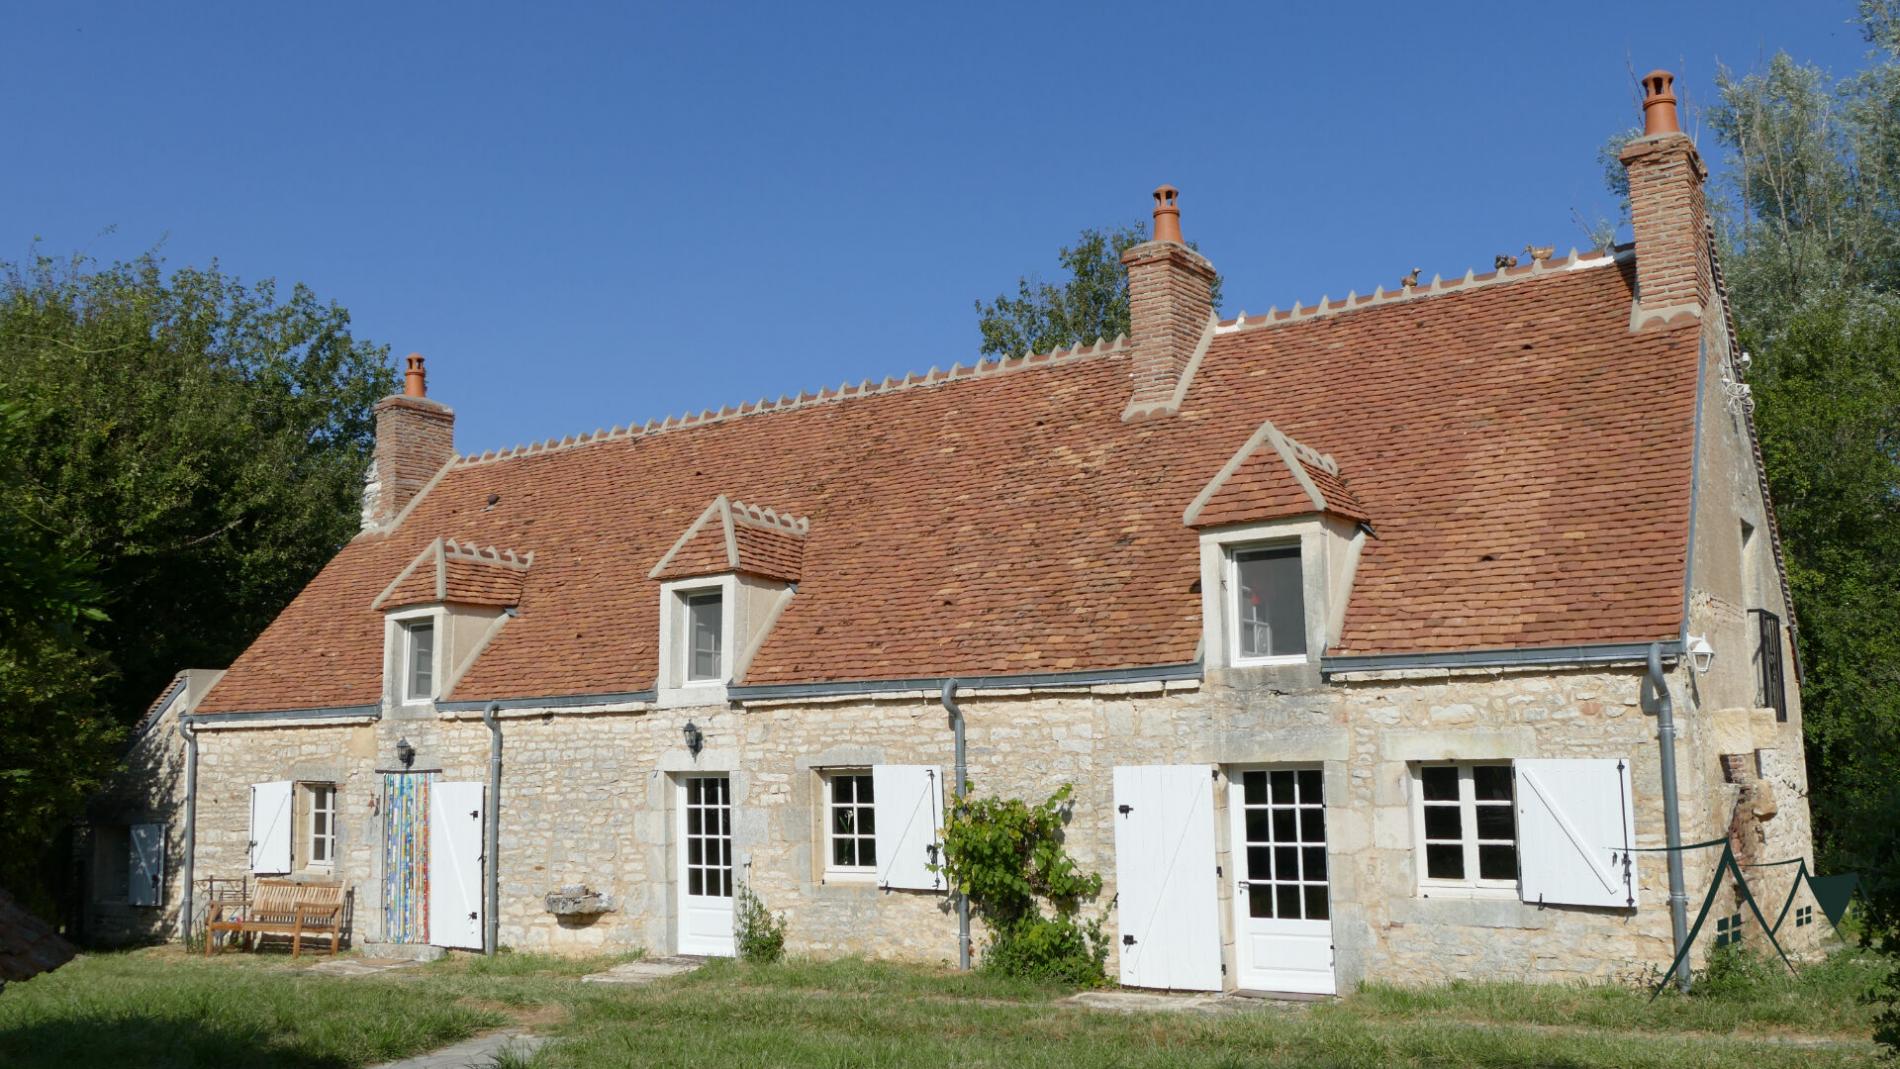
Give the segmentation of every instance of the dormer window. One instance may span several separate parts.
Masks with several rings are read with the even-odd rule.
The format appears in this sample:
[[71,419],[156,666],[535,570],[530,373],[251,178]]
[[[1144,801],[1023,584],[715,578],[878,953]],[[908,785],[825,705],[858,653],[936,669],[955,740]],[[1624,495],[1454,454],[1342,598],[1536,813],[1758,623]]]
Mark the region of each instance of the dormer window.
[[685,679],[688,684],[725,682],[726,677],[723,652],[723,592],[715,590],[687,593],[683,598],[686,620],[686,654]]
[[402,677],[403,683],[402,700],[406,703],[422,703],[435,699],[435,628],[433,616],[402,623],[403,667]]
[[1300,546],[1296,544],[1241,548],[1230,551],[1226,588],[1235,646],[1231,663],[1238,665],[1303,661],[1307,655],[1306,623]]

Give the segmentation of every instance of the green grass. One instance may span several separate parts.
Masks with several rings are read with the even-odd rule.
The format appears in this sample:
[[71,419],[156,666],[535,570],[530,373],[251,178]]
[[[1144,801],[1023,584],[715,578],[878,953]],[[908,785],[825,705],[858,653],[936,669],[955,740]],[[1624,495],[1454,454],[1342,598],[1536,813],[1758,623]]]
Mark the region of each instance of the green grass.
[[1260,1004],[1212,1015],[1103,1012],[1068,1003],[1067,990],[982,974],[847,960],[754,966],[720,960],[692,974],[638,988],[580,984],[576,977],[628,959],[571,960],[531,954],[466,957],[370,977],[340,978],[307,975],[279,956],[224,955],[211,962],[161,950],[90,956],[0,994],[0,1064],[12,1069],[148,1066],[164,1069],[236,1066],[349,1069],[436,1048],[504,1024],[524,1025],[558,1040],[531,1057],[505,1059],[500,1069],[637,1066],[928,1066],[989,1066],[1011,1069],[1069,1066],[1402,1066],[1722,1069],[1878,1065],[1869,1036],[1873,1011],[1859,998],[1881,968],[1876,960],[1848,951],[1789,980],[1761,970],[1719,995],[1657,1000],[1625,987],[1464,984],[1426,989],[1371,987],[1338,1002],[1313,1005]]

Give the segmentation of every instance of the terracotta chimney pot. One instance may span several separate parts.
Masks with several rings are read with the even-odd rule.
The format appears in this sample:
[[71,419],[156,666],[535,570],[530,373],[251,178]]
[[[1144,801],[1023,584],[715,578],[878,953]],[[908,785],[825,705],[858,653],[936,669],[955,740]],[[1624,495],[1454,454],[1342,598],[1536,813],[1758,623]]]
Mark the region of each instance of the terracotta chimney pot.
[[1644,88],[1643,108],[1645,124],[1644,135],[1649,136],[1681,132],[1677,108],[1677,99],[1673,91],[1674,76],[1669,71],[1657,69],[1644,76],[1641,81]]
[[1180,226],[1178,201],[1179,191],[1171,185],[1163,184],[1153,192],[1155,204],[1153,211],[1154,227],[1153,240],[1185,244]]
[[407,365],[404,375],[404,395],[412,397],[426,397],[426,375],[423,356],[418,353],[411,353],[406,360]]

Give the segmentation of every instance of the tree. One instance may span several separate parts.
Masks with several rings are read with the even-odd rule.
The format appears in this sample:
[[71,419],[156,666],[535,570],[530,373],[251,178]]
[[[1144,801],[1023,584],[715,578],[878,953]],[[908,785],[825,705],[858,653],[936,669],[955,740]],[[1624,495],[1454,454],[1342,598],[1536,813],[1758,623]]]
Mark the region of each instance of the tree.
[[[979,351],[988,356],[1014,356],[1129,334],[1130,328],[1127,274],[1120,261],[1122,253],[1147,239],[1147,224],[1140,222],[1108,230],[1090,228],[1082,231],[1074,245],[1062,247],[1057,257],[1067,277],[1059,284],[1032,277],[1019,278],[1016,295],[1001,294],[986,305],[976,301],[982,343]],[[1213,280],[1214,305],[1220,305],[1220,278]]]
[[[8,403],[4,505],[8,551],[24,545],[42,582],[5,570],[0,601],[19,618],[42,618],[44,624],[4,636],[11,663],[37,665],[33,673],[0,671],[0,792],[0,880],[17,879],[46,846],[48,832],[115,764],[117,738],[178,668],[227,665],[356,530],[360,487],[373,443],[373,403],[396,388],[386,349],[352,337],[347,312],[298,285],[281,301],[272,281],[249,287],[215,267],[165,272],[155,255],[103,266],[84,259],[0,265],[0,396]],[[34,582],[61,590],[75,611],[34,609]],[[31,824],[15,818],[22,805],[41,815]],[[22,652],[35,641],[59,657]],[[33,708],[64,710],[60,717],[33,716]]]

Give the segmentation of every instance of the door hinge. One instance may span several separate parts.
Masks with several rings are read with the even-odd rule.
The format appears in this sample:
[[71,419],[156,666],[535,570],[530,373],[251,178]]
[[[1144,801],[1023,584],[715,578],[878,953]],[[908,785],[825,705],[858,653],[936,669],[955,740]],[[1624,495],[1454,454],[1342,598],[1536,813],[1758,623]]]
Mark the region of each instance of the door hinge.
[[1216,873],[1217,877],[1223,876],[1223,867],[1217,864],[1216,869]]
[[1221,965],[1221,975],[1226,976],[1228,972],[1227,964],[1224,961]]
[[1132,946],[1136,944],[1137,940],[1132,934],[1124,934],[1122,937],[1122,944],[1125,946]]
[[1128,804],[1119,804],[1117,808],[1118,813],[1125,816],[1131,814],[1133,810],[1132,806]]
[[472,921],[478,920],[478,914],[475,912],[470,912],[467,917]]

